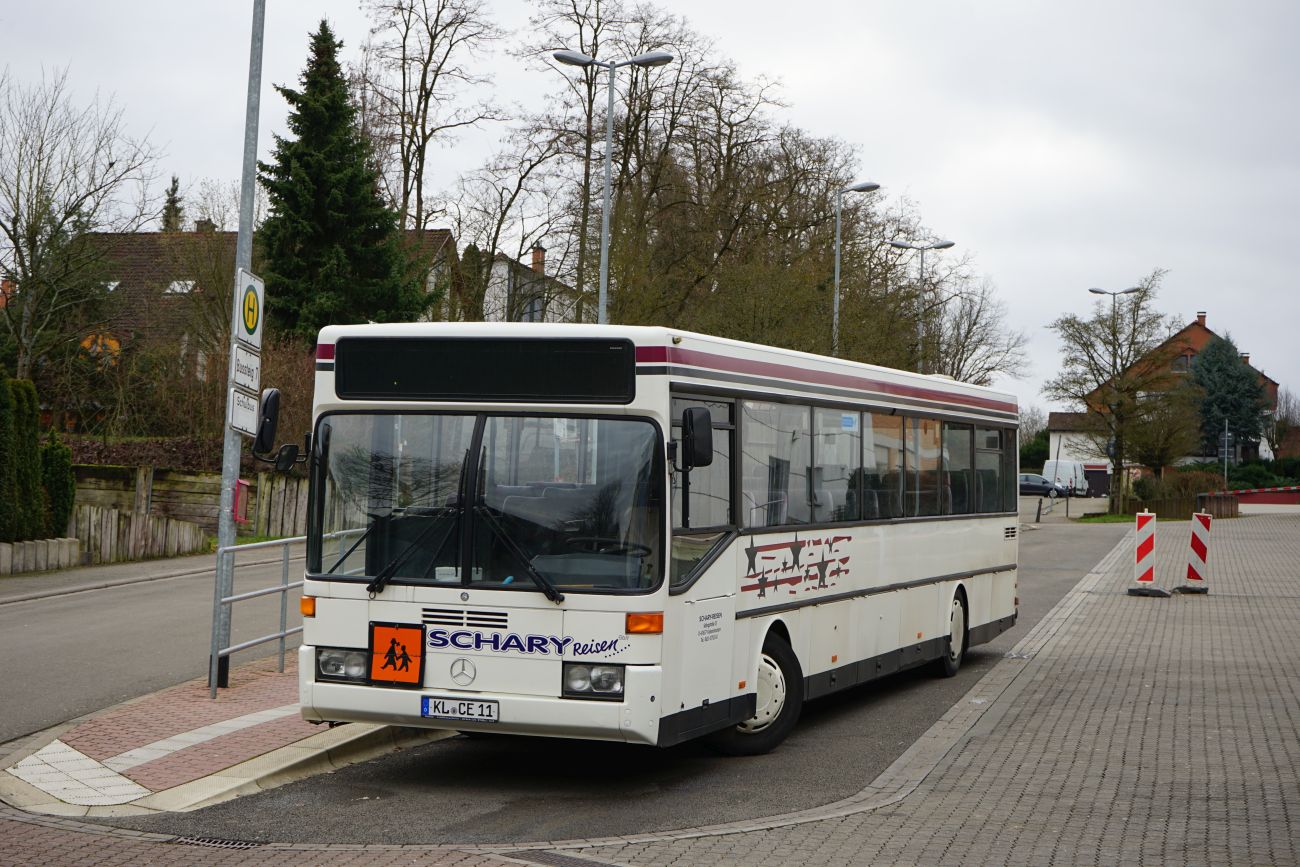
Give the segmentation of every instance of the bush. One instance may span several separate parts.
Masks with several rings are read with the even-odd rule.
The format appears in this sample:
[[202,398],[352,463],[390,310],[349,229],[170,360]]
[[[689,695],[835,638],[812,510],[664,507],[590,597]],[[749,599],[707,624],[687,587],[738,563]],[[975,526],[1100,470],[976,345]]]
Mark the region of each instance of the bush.
[[75,475],[73,471],[71,451],[52,430],[41,452],[41,465],[43,486],[49,505],[51,535],[59,536],[66,532],[75,501],[76,490]]
[[0,542],[12,542],[17,540],[18,520],[16,475],[15,403],[10,381],[4,368],[0,366]]
[[1156,499],[1160,496],[1160,480],[1152,476],[1144,476],[1138,478],[1133,484],[1133,493],[1136,498],[1144,501]]
[[1172,497],[1183,496],[1189,496],[1201,493],[1223,490],[1223,484],[1222,475],[1201,470],[1191,471],[1167,474],[1164,480],[1164,496]]
[[1286,484],[1300,484],[1300,457],[1289,457],[1277,459],[1271,462],[1275,474],[1286,479]]
[[1281,480],[1271,472],[1261,463],[1252,463],[1229,468],[1229,487],[1236,489],[1274,487],[1280,484]]

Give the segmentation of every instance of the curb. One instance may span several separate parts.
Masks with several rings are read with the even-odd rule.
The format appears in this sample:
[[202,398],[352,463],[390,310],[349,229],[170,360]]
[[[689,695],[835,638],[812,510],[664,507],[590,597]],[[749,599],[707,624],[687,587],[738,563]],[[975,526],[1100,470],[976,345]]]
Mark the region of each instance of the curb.
[[[381,756],[398,749],[410,748],[454,736],[458,732],[354,723],[329,729],[201,778],[144,797],[130,803],[107,806],[81,806],[53,800],[49,794],[5,772],[0,772],[0,801],[21,810],[48,815],[81,818],[101,818],[148,815],[164,812],[188,812]],[[30,743],[49,742],[68,727],[63,725],[31,737]]]

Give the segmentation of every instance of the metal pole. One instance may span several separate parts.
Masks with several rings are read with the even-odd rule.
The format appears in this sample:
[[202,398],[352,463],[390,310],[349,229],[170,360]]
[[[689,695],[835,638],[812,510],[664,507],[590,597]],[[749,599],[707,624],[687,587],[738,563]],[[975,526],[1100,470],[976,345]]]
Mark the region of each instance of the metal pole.
[[[221,664],[225,660],[218,655],[220,650],[224,645],[220,639],[220,631],[218,627],[221,621],[222,601],[224,597],[220,581],[214,578],[213,624],[211,632],[209,676],[210,698],[216,699],[218,685],[228,685],[221,682]],[[220,575],[220,565],[225,553],[219,546],[217,553],[218,570],[216,575]]]
[[922,304],[921,309],[921,319],[918,323],[919,335],[919,354],[918,365],[920,373],[926,374],[926,318],[928,314],[925,305],[925,248],[921,247],[919,251],[920,267],[920,292]]
[[1228,420],[1225,415],[1224,424],[1224,433],[1222,439],[1222,446],[1221,450],[1223,455],[1224,475],[1224,491],[1228,490],[1228,451],[1229,447],[1228,440]]
[[[240,214],[236,253],[236,269],[251,270],[252,239],[263,44],[265,0],[253,0],[253,4],[240,201]],[[229,426],[228,405],[224,439],[218,534],[218,550],[234,545],[235,527],[233,509],[234,489],[238,476],[241,448],[240,435]],[[224,558],[218,554],[215,595],[219,599],[233,593],[233,556]],[[217,647],[229,646],[230,630],[230,607],[217,604],[214,613],[218,619],[214,624]],[[232,290],[231,345],[228,366],[228,384],[234,380],[234,345],[239,307],[238,277]],[[214,663],[216,686],[229,686],[229,656]]]
[[282,568],[280,602],[280,619],[279,630],[281,634],[279,642],[279,672],[283,673],[285,669],[286,642],[285,635],[287,624],[287,591],[289,580],[289,542],[284,542],[282,557]]
[[840,299],[841,239],[841,222],[842,190],[838,190],[836,195],[835,208],[834,278],[833,289],[832,342],[832,356],[838,356],[839,311]]
[[608,266],[611,198],[612,146],[614,103],[615,71],[616,64],[612,62],[608,66],[609,73],[607,111],[607,121],[603,200],[598,309],[598,324],[607,324],[608,278]]

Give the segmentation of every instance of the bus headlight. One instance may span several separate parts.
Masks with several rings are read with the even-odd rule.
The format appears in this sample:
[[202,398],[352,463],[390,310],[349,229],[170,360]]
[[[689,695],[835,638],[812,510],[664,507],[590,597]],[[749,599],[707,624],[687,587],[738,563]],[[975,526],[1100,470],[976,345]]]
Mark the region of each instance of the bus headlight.
[[316,652],[317,673],[318,679],[351,681],[363,683],[367,681],[368,654],[365,650],[325,648],[318,648]]
[[623,696],[625,667],[621,665],[577,663],[564,663],[563,668],[563,694],[567,697],[613,699],[619,699]]

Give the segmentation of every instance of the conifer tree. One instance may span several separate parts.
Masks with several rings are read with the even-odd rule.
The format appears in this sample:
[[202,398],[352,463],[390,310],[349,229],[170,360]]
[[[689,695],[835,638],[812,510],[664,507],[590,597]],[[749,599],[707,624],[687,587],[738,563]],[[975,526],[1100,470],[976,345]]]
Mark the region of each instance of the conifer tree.
[[1191,365],[1193,378],[1204,394],[1201,406],[1201,433],[1206,454],[1214,454],[1226,422],[1228,431],[1241,443],[1258,443],[1262,432],[1263,413],[1267,406],[1263,385],[1255,371],[1242,360],[1236,346],[1230,338],[1215,338],[1197,354]]
[[184,216],[183,198],[180,193],[179,178],[173,174],[169,187],[166,191],[161,218],[161,231],[166,232],[180,232],[183,226]]
[[308,61],[297,90],[282,85],[276,88],[289,104],[289,137],[276,136],[272,162],[259,164],[261,180],[268,193],[269,214],[260,231],[264,254],[268,317],[273,325],[313,343],[317,331],[326,324],[408,320],[419,317],[431,306],[417,267],[403,252],[397,214],[383,201],[371,152],[361,132],[337,53],[342,46],[324,20],[312,38]]

